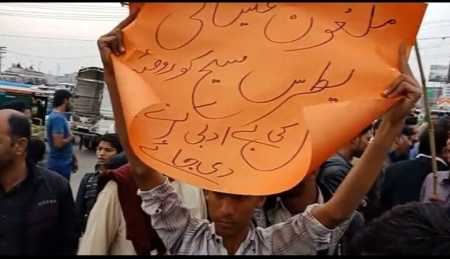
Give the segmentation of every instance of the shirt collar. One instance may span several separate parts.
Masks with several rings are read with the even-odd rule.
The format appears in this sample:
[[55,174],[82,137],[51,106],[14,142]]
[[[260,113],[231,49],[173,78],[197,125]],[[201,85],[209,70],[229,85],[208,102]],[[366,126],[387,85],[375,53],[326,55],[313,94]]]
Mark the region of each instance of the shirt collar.
[[[248,233],[246,237],[242,243],[241,242],[241,246],[242,246],[248,242],[253,242],[255,239],[255,234],[256,228],[252,221],[250,224],[250,225]],[[215,224],[213,221],[212,223],[210,223],[211,234],[210,238],[212,238],[217,241],[218,240],[223,241],[223,238],[219,235],[216,233]]]
[[37,174],[38,168],[37,170],[36,166],[31,163],[27,162],[27,174],[24,180],[15,185],[12,189],[7,192],[4,191],[2,187],[1,190],[1,191],[3,195],[12,195],[19,191],[20,189],[24,188],[30,184],[30,183],[34,183],[37,179]]
[[343,155],[338,152],[333,156],[341,160],[347,165],[351,167],[352,166],[351,162],[346,159]]
[[[420,153],[415,157],[417,158],[426,157],[424,158],[432,159],[432,156],[423,154],[421,153]],[[447,162],[440,158],[441,157],[436,157],[436,160],[445,165],[446,166],[448,166]]]
[[[277,197],[276,200],[276,204],[273,210],[274,211],[282,211],[287,213],[292,216],[292,215],[289,211],[285,206],[281,198],[282,197]],[[316,186],[317,190],[317,195],[315,203],[322,204],[325,202],[324,199],[323,193],[322,192],[318,186]]]

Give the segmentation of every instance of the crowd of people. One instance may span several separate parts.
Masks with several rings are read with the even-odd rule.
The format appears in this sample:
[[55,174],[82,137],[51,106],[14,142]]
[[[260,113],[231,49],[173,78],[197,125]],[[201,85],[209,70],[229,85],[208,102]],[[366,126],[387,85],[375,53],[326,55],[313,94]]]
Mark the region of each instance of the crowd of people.
[[[114,30],[98,39],[98,43],[115,116],[117,134],[109,134],[99,137],[96,151],[97,161],[91,172],[86,172],[80,184],[75,201],[69,182],[71,174],[78,169],[72,145],[74,138],[71,133],[66,114],[70,111],[72,95],[64,90],[55,92],[53,110],[47,122],[48,151],[43,140],[32,138],[29,107],[15,103],[0,106],[0,254],[7,255],[183,255],[187,254],[216,255],[234,254],[239,255],[360,255],[391,254],[414,255],[423,254],[450,255],[450,176],[448,167],[450,160],[449,119],[445,117],[432,122],[436,129],[430,139],[427,123],[419,121],[412,111],[421,96],[420,89],[409,68],[405,48],[400,49],[400,76],[383,92],[384,98],[400,98],[396,104],[328,159],[312,174],[307,175],[298,185],[285,192],[265,197],[233,194],[204,190],[167,177],[140,161],[130,147],[110,55],[121,55],[126,51],[122,43],[121,29],[134,19],[133,13]],[[437,179],[433,178],[430,141],[433,137],[435,142],[438,168]],[[44,154],[47,154],[47,162],[43,163]],[[437,180],[437,194],[433,191]]]

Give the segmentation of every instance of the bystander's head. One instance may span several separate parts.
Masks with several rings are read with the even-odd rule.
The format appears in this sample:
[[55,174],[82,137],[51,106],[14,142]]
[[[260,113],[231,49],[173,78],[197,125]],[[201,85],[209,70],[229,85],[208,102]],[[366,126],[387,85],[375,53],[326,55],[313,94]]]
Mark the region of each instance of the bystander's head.
[[429,203],[421,203],[416,202],[397,206],[388,211],[379,218],[373,221],[362,231],[355,236],[352,241],[352,253],[362,255],[450,255],[450,211],[448,207],[441,204]]

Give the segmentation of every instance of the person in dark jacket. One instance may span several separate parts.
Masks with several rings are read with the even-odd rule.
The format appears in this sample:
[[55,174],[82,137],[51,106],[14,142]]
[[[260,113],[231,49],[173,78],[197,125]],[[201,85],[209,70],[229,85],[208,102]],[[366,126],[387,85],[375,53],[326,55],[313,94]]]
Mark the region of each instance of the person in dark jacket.
[[[262,209],[255,210],[254,219],[255,226],[256,225],[264,228],[279,223],[286,222],[294,215],[304,212],[307,206],[316,203],[321,204],[325,203],[323,193],[317,184],[316,178],[317,174],[308,174],[299,184],[287,191],[266,197],[266,201]],[[362,215],[356,212],[350,223],[349,227],[341,239],[331,236],[333,244],[329,249],[320,250],[316,251],[318,255],[346,255],[349,244],[349,242],[355,231],[359,229],[363,226],[364,222]]]
[[[432,172],[430,143],[429,140],[428,131],[426,131],[420,136],[419,153],[414,160],[403,161],[393,164],[387,168],[386,168],[380,191],[381,212],[386,211],[397,205],[408,203],[408,202],[419,201],[422,184],[427,175]],[[436,146],[438,171],[442,171],[449,170],[448,164],[443,157],[448,137],[447,126],[436,126],[434,137]]]
[[450,256],[450,209],[447,204],[411,202],[407,204],[397,206],[373,221],[362,231],[356,235],[352,242],[352,255],[445,255]]
[[0,251],[0,255],[74,255],[76,251],[80,234],[77,214],[69,182],[60,175],[38,167],[26,159],[31,132],[31,126],[28,119],[21,113],[10,109],[0,110]]
[[118,136],[114,134],[106,134],[100,137],[96,150],[97,162],[95,168],[95,172],[91,173],[86,173],[82,179],[80,183],[79,189],[77,195],[76,201],[80,215],[82,232],[84,232],[87,222],[88,217],[91,210],[95,203],[98,193],[97,187],[98,179],[99,175],[104,172],[108,169],[114,169],[120,166],[110,166],[107,169],[108,162],[116,155],[122,152],[122,147],[119,140]]
[[415,148],[414,147],[414,144],[417,142],[416,137],[417,132],[417,128],[410,126],[405,126],[402,131],[402,134],[395,140],[393,149],[389,154],[389,159],[391,163],[393,163],[408,160],[410,159],[410,155],[411,149]]
[[[361,131],[361,133],[349,143],[340,149],[337,153],[322,164],[319,169],[317,177],[317,184],[323,193],[324,199],[325,202],[331,199],[331,198],[352,168],[353,167],[352,162],[353,158],[360,158],[369,144],[369,141],[372,135],[372,124]],[[347,230],[340,241],[339,244],[338,250],[340,254],[347,254],[349,243],[353,236],[364,226],[365,222],[363,215],[358,211],[356,211],[355,216],[352,220]],[[362,201],[359,211],[367,206],[368,200],[367,195]]]
[[334,155],[326,161],[321,165],[318,173],[317,180],[319,186],[323,193],[325,201],[329,200],[335,192],[338,187],[352,168],[352,161],[354,157],[358,158],[361,156],[368,145],[372,132],[372,126],[368,126],[358,136],[349,143],[343,147]]
[[46,151],[46,146],[44,141],[37,137],[31,137],[30,139],[27,157],[28,160],[33,163],[41,167],[45,167],[45,165],[41,164],[44,159]]
[[[38,166],[45,167],[45,165],[41,165],[45,155],[46,151],[46,147],[45,142],[36,136],[32,136],[29,141],[28,146],[27,159],[32,163],[36,163]],[[0,109],[11,109],[23,113],[30,120],[32,116],[31,109],[26,103],[19,100],[14,100],[1,105],[0,104]]]

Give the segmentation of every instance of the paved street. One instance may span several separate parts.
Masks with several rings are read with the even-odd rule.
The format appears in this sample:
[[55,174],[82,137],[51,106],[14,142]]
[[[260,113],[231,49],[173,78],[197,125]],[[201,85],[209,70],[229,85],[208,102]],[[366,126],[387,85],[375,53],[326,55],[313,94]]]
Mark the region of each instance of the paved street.
[[75,147],[76,154],[78,158],[79,162],[79,169],[77,173],[71,175],[70,183],[75,198],[81,180],[84,175],[85,174],[89,172],[93,172],[96,160],[95,152],[84,149],[81,151],[79,150],[77,144]]

